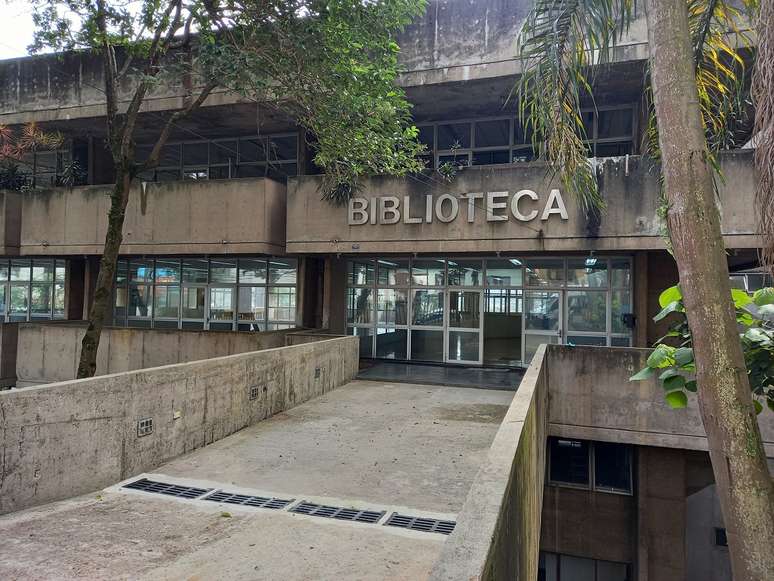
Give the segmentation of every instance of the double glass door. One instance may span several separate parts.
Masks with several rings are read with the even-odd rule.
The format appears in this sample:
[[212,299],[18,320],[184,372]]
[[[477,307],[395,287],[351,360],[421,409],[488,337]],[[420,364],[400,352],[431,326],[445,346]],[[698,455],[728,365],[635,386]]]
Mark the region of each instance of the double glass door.
[[482,291],[476,290],[461,290],[450,289],[449,294],[448,323],[446,329],[446,354],[445,361],[452,363],[471,363],[480,364],[482,359]]
[[531,360],[539,345],[543,343],[554,344],[561,343],[563,334],[562,319],[563,291],[550,290],[546,291],[538,290],[526,290],[524,297],[524,362],[528,364]]

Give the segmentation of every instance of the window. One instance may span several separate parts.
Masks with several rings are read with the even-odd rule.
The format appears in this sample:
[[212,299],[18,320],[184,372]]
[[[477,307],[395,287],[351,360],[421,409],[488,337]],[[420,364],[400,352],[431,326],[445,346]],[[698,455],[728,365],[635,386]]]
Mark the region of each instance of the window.
[[[267,177],[282,178],[297,174],[298,142],[296,133],[274,135],[190,141],[166,144],[162,149],[158,167],[140,176],[144,181],[155,181],[224,179],[240,177]],[[138,162],[146,159],[151,152],[152,146],[139,144],[136,148]]]
[[45,259],[18,259],[0,260],[0,321],[20,321],[62,319],[66,318],[65,288],[66,264],[65,260]]
[[551,437],[548,443],[548,479],[551,484],[577,487],[591,489],[600,492],[632,493],[633,466],[632,461],[632,449],[630,445]]
[[116,276],[114,299],[113,324],[117,326],[221,330],[262,331],[295,327],[297,263],[295,259],[254,257],[206,259],[201,258],[161,258],[154,259],[124,259],[119,261]]
[[[43,188],[59,186],[63,185],[67,167],[72,161],[72,154],[69,145],[53,150],[40,150],[29,152],[23,156],[19,164],[19,172],[24,175],[28,184],[35,188]],[[75,176],[75,184],[83,182],[83,175]],[[80,168],[81,172],[85,168]]]
[[598,560],[568,555],[541,551],[539,556],[538,581],[630,581],[630,565],[626,563]]

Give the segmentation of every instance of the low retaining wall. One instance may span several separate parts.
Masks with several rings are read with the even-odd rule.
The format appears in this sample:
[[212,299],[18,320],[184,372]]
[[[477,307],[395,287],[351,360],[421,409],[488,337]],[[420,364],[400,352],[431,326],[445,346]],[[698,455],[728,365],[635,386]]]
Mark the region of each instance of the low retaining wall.
[[[220,439],[245,427],[335,388],[353,379],[357,373],[359,344],[354,336],[298,345],[23,389],[0,392],[0,433],[2,450],[0,472],[0,514],[93,491],[140,473],[150,471],[170,459]],[[138,422],[145,419],[152,419],[152,433],[142,436]]]
[[[693,450],[707,451],[707,441],[696,396],[689,394],[688,407],[677,410],[670,408],[665,402],[663,389],[656,378],[635,382],[628,381],[630,377],[644,367],[652,350],[631,348],[576,347],[552,345],[548,349],[547,363],[550,375],[550,394],[549,435],[574,438]],[[765,407],[758,420],[767,455],[774,456],[774,414]]]
[[526,372],[482,466],[474,481],[458,518],[455,530],[446,542],[430,576],[432,581],[465,580],[490,580],[517,579],[527,581],[537,579],[547,431],[548,379],[544,364],[546,346],[542,344],[538,349],[529,368]]
[[[286,345],[286,335],[294,330],[271,331],[258,333],[223,331],[207,331],[117,328],[105,328],[102,333],[97,360],[97,375],[129,371],[279,347]],[[75,379],[80,353],[81,341],[85,332],[85,325],[61,322],[63,323],[20,323],[18,330],[18,350],[16,358],[17,385],[21,387],[36,384]]]

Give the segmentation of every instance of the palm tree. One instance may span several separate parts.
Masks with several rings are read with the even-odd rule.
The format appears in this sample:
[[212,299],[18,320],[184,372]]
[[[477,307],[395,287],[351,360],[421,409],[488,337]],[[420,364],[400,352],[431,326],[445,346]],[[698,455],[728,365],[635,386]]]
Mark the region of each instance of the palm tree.
[[[650,61],[648,82],[651,95],[649,133],[651,150],[660,161],[666,220],[673,252],[677,263],[688,322],[692,333],[699,403],[729,541],[732,569],[736,580],[770,579],[774,568],[774,486],[768,471],[730,297],[730,284],[715,192],[716,152],[733,140],[733,124],[745,114],[744,64],[738,49],[750,45],[741,13],[725,0],[646,0]],[[580,110],[581,97],[593,94],[593,65],[609,61],[612,50],[625,32],[632,17],[632,0],[538,0],[525,24],[520,41],[524,69],[517,87],[523,124],[533,130],[533,143],[588,213],[604,210],[592,165],[587,161]]]

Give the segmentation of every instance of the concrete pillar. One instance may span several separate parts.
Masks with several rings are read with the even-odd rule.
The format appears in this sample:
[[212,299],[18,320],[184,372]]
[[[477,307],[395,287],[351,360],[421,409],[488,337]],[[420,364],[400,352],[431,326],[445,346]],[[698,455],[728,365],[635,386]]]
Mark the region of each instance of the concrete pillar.
[[66,292],[66,304],[65,311],[67,320],[83,320],[85,317],[84,307],[85,275],[86,263],[85,259],[72,259],[68,261],[65,284]]
[[322,326],[335,334],[346,334],[346,259],[340,257],[328,256],[325,259],[324,269]]
[[18,323],[4,323],[0,325],[0,389],[6,389],[16,384],[17,377],[16,376],[17,351],[18,341]]

